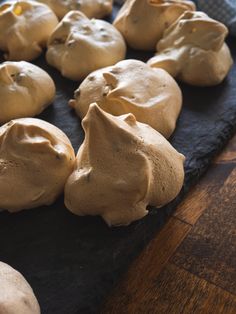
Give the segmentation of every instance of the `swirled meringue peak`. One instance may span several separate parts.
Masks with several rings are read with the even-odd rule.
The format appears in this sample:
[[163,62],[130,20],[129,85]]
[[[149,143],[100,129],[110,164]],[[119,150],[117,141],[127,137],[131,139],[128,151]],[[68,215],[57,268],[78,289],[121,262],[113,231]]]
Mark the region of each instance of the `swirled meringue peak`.
[[117,16],[113,24],[123,35],[128,45],[134,49],[147,50],[154,50],[157,43],[162,37],[165,30],[174,22],[178,19],[181,14],[187,10],[195,10],[195,5],[192,1],[180,0],[127,0],[122,7]]
[[0,64],[0,125],[13,119],[25,117],[32,117],[40,113],[53,101],[55,94],[55,86],[53,81],[49,75],[42,69],[30,63],[24,61],[16,62],[8,61]]
[[229,49],[225,41],[228,31],[227,27],[221,23],[207,16],[204,12],[186,12],[173,24],[166,30],[163,37],[157,45],[157,54],[147,62],[152,68],[161,68],[166,70],[174,77],[189,84],[199,86],[209,86],[216,85],[222,82],[227,75],[233,63]]
[[17,271],[10,266],[0,261],[0,314],[40,314],[40,308],[37,300],[32,289],[24,277]]
[[29,1],[20,0],[16,1],[10,1],[3,3],[0,7],[0,50],[2,50],[6,53],[4,55],[7,60],[21,60],[30,61],[36,58],[41,54],[43,49],[46,45],[48,38],[58,23],[58,20],[56,16],[48,6],[35,1]]
[[48,205],[52,204],[63,190],[66,181],[73,169],[75,158],[73,149],[69,140],[63,132],[56,127],[42,120],[31,118],[23,118],[11,121],[0,128],[0,208],[5,209],[11,212],[16,212],[24,209],[28,209],[44,205]]
[[152,205],[158,207],[165,205],[176,197],[182,186],[184,178],[184,156],[176,151],[164,137],[148,125],[137,122],[133,114],[129,114],[116,117],[107,113],[101,109],[96,104],[92,104],[82,123],[85,133],[85,139],[77,154],[76,165],[65,186],[65,205],[72,212],[78,215],[101,215],[108,225],[126,225],[147,215],[147,205]]
[[180,89],[175,81],[167,72],[159,69],[155,71],[144,63],[137,60],[124,60],[116,64],[116,65],[98,70],[90,74],[82,83],[78,89],[74,93],[75,100],[70,100],[69,105],[75,109],[78,115],[82,118],[85,116],[91,103],[96,102],[103,110],[114,115],[120,115],[130,113],[134,114],[138,121],[148,124],[167,138],[170,136],[175,129],[177,119],[179,115],[182,105],[182,94]]

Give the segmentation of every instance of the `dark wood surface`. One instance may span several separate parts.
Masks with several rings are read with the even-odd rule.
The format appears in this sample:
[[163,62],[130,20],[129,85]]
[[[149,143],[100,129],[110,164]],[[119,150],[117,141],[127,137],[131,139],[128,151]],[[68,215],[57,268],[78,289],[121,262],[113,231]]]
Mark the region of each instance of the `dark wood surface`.
[[208,172],[188,194],[162,229],[154,238],[132,265],[106,301],[102,313],[109,313],[193,313],[236,314],[236,308],[236,135],[226,148],[214,161]]

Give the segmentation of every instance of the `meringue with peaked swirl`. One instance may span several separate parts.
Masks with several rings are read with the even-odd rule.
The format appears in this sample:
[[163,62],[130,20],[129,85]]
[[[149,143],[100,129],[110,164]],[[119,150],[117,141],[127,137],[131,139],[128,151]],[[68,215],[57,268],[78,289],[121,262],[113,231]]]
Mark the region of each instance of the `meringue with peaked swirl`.
[[89,18],[102,18],[107,15],[108,15],[112,12],[112,8],[113,0],[66,0],[68,1],[62,0],[38,0],[38,1],[46,4],[52,9],[59,19],[62,19],[69,11],[74,10],[78,10],[82,12]]
[[91,72],[97,69],[111,65],[121,60],[125,57],[126,47],[123,37],[111,24],[105,21],[94,19],[90,20],[81,12],[77,11],[70,11],[58,25],[51,36],[48,43],[48,48],[46,56],[47,62],[59,70],[63,76],[73,80],[79,80],[84,78]]
[[225,42],[225,38],[228,33],[226,26],[219,22],[209,17],[204,12],[185,12],[179,19],[166,30],[163,37],[157,45],[157,54],[147,62],[152,68],[162,68],[169,72],[172,76],[177,78],[182,81],[192,85],[201,86],[209,86],[216,85],[222,82],[227,75],[233,63],[229,48]]
[[122,7],[117,16],[113,24],[123,35],[129,46],[135,49],[146,50],[154,50],[157,43],[162,37],[164,32],[172,23],[176,21],[183,12],[187,10],[195,10],[195,5],[192,1],[180,0],[127,0]]
[[95,101],[103,110],[114,115],[120,115],[128,113],[133,113],[138,121],[148,124],[167,138],[171,135],[175,128],[177,119],[181,110],[182,102],[182,96],[181,91],[174,79],[165,71],[161,70],[154,70],[139,60],[124,60],[113,66],[98,70],[90,74],[82,83],[79,88],[75,91],[74,95],[75,99],[69,102],[70,106],[74,108],[79,116],[82,118],[86,115],[90,104]]
[[10,266],[0,261],[0,314],[40,314],[40,308],[37,300],[32,289],[24,277],[17,271]]
[[0,128],[0,208],[5,209],[11,212],[16,212],[24,209],[28,209],[44,205],[48,205],[52,204],[63,190],[66,181],[73,169],[75,158],[74,151],[68,138],[62,131],[53,125],[45,121],[33,118],[23,118],[11,121]]
[[116,225],[126,225],[147,215],[147,205],[152,205],[158,207],[165,205],[176,197],[182,187],[184,178],[184,170],[183,166],[184,156],[176,151],[162,135],[147,125],[137,122],[133,114],[129,114],[116,117],[105,112],[93,103],[82,123],[85,133],[85,139],[78,152],[76,159],[76,165],[65,186],[65,205],[72,212],[78,215],[100,215],[109,226]]
[[34,1],[30,1],[18,0],[20,1],[7,2],[3,3],[0,7],[0,50],[2,50],[6,53],[4,55],[6,60],[21,60],[30,61],[38,57],[42,52],[43,48],[45,48],[49,37],[58,23],[58,20],[56,16],[48,6]]
[[55,94],[55,86],[53,81],[49,75],[45,71],[38,67],[25,61],[15,62],[9,62],[0,63],[0,125],[13,119],[24,117],[32,117],[40,113],[53,101]]

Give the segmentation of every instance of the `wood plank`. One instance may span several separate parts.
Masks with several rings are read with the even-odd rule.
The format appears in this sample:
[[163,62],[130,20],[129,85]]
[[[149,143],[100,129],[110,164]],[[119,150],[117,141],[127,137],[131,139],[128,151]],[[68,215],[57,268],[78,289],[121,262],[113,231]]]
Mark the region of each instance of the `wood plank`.
[[230,162],[232,163],[236,163],[236,135],[235,135],[228,144],[227,146],[219,156],[215,159],[215,163],[226,163]]
[[173,215],[181,220],[193,225],[195,224],[202,214],[215,199],[215,193],[216,195],[228,177],[235,167],[235,164],[230,163],[221,164],[213,165],[206,174],[199,182],[198,184],[191,189],[186,197],[177,208]]
[[201,217],[176,252],[171,260],[178,266],[190,271],[192,273],[213,283],[234,294],[236,294],[236,196],[236,166],[226,181],[223,186],[219,189],[218,193],[214,194],[210,206],[206,209]]
[[124,278],[113,292],[104,308],[104,313],[109,313],[112,308],[120,313],[136,303],[145,292],[153,283],[168,261],[176,249],[191,229],[191,226],[171,217],[164,227],[154,239],[149,244],[136,261],[131,266]]
[[[136,287],[136,291],[132,293],[135,294],[137,298],[137,302],[133,301],[133,294],[126,295],[126,297],[121,300],[115,299],[113,303],[109,302],[101,313],[116,314],[114,313],[125,314],[145,314],[156,314],[167,314],[165,313],[178,314],[182,313],[191,314],[197,314],[201,313],[214,314],[235,314],[236,306],[236,297],[218,287],[203,280],[182,269],[181,269],[170,263],[167,263],[165,268],[158,277],[153,280],[151,285],[140,291],[140,287]],[[143,274],[137,273],[137,276],[142,277],[144,282],[147,281]]]

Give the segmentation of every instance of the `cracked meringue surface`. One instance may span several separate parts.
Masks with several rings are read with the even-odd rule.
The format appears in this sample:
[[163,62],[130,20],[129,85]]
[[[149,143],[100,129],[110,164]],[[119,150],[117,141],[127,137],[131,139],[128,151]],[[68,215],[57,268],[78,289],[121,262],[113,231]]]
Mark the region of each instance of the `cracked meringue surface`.
[[50,104],[51,104],[55,96],[55,86],[53,81],[49,75],[42,69],[30,63],[24,61],[14,62],[9,61],[1,64],[0,65],[0,125],[14,119],[24,117],[32,117],[40,113]]
[[18,0],[20,1],[7,2],[3,3],[0,7],[0,50],[4,51],[5,60],[21,60],[30,61],[36,58],[41,54],[44,47],[46,47],[47,41],[53,30],[59,22],[56,16],[48,6],[34,1],[30,1]]
[[195,5],[192,1],[180,0],[127,0],[122,7],[113,23],[113,24],[123,35],[128,45],[134,49],[145,50],[154,50],[157,43],[162,37],[165,30],[169,26],[186,10],[195,10]]
[[38,1],[48,5],[54,12],[60,20],[61,19],[70,11],[73,10],[78,10],[85,14],[88,18],[102,18],[110,14],[112,11],[113,0],[38,0]]
[[73,80],[80,80],[87,76],[91,72],[97,69],[111,65],[121,60],[125,57],[126,47],[123,37],[111,24],[105,21],[94,19],[90,20],[82,13],[78,11],[70,11],[58,25],[51,36],[48,43],[48,48],[46,56],[47,62],[59,70],[63,76]]
[[70,101],[69,105],[75,109],[77,114],[82,118],[85,116],[91,103],[95,102],[105,111],[114,115],[120,115],[130,113],[134,114],[138,121],[148,124],[167,138],[171,135],[175,128],[177,119],[179,115],[182,105],[182,94],[180,89],[172,77],[165,71],[151,68],[141,61],[129,59],[120,62],[113,66],[98,70],[90,74],[81,84],[74,94],[75,99]]
[[201,86],[209,86],[216,85],[222,82],[227,75],[233,63],[230,51],[225,41],[228,31],[225,25],[217,21],[212,19],[202,12],[185,12],[177,21],[166,30],[163,37],[157,45],[157,54],[147,62],[152,68],[162,68],[169,72],[172,76],[177,78],[182,81],[192,85]]
[[109,226],[116,225],[126,225],[147,215],[147,205],[152,205],[158,207],[165,205],[176,197],[182,187],[184,178],[184,156],[176,151],[162,135],[147,125],[137,122],[133,114],[129,114],[116,117],[107,113],[101,109],[96,104],[92,104],[82,123],[85,133],[85,139],[78,152],[76,159],[76,165],[65,186],[65,205],[72,212],[78,215],[100,215]]
[[5,314],[40,314],[40,308],[37,300],[32,289],[24,277],[17,271],[10,266],[0,261],[0,313]]
[[40,119],[30,118],[24,118],[11,121],[0,128],[0,208],[8,210],[10,212],[15,212],[26,209],[52,204],[63,190],[66,181],[73,169],[75,158],[74,151],[68,138],[62,131],[53,125]]

